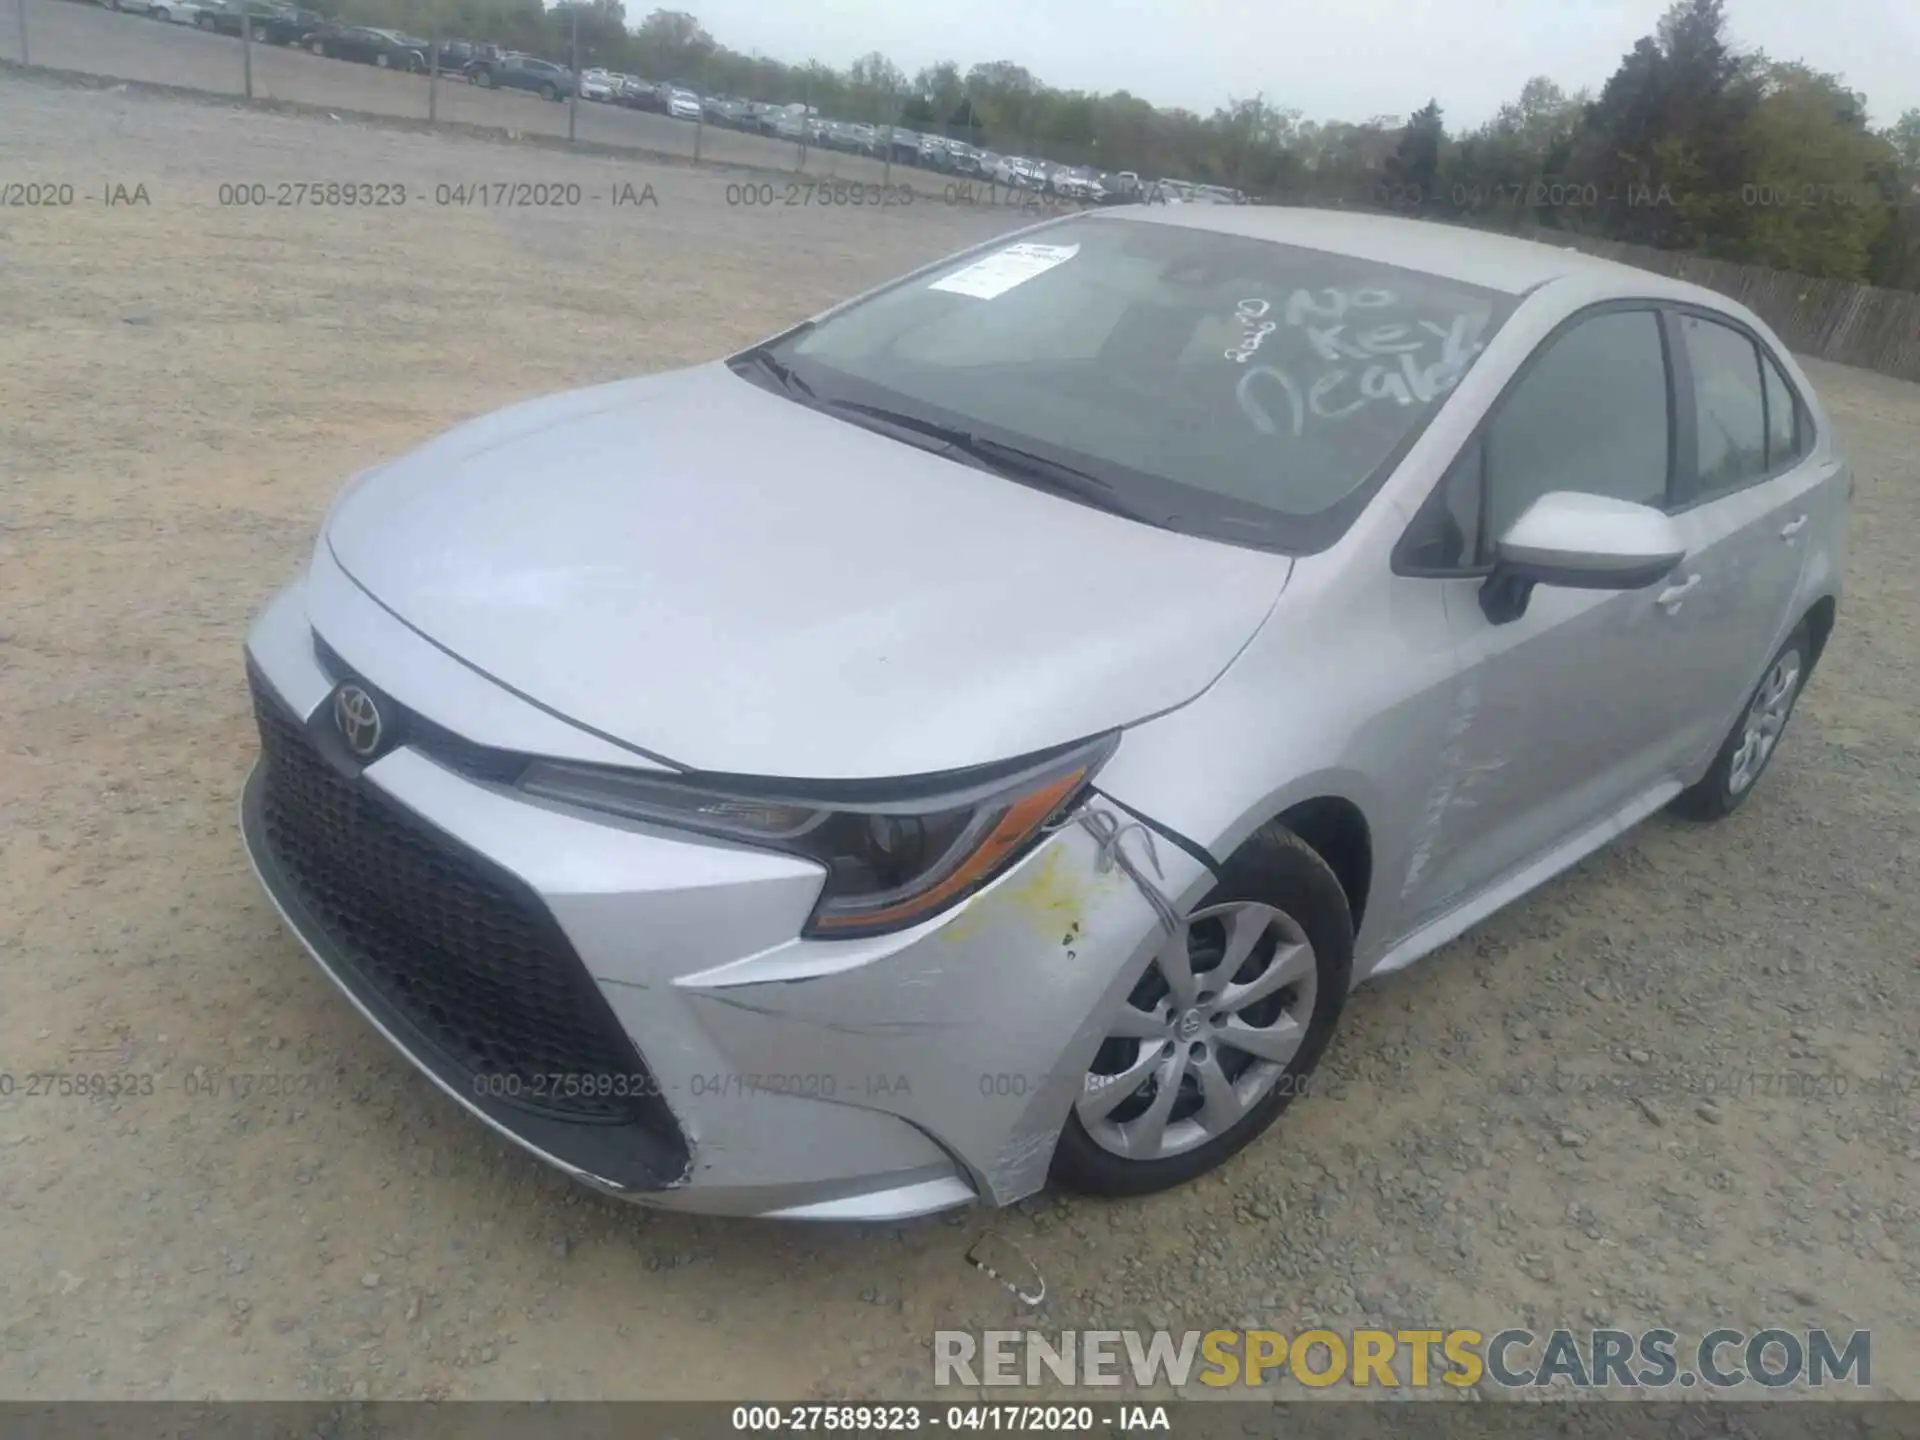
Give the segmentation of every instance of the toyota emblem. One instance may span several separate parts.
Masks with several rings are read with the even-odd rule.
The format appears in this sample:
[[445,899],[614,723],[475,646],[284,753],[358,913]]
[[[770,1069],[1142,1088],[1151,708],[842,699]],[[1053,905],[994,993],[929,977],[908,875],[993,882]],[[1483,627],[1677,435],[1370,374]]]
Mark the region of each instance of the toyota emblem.
[[355,755],[365,758],[376,753],[383,737],[383,720],[376,702],[366,690],[355,684],[347,683],[340,686],[335,695],[334,704],[335,719],[347,746]]

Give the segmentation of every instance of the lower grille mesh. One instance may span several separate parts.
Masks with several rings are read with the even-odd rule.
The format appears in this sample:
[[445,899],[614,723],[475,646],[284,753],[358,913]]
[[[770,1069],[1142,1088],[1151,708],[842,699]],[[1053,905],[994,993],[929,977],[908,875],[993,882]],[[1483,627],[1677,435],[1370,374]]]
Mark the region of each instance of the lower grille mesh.
[[657,1087],[575,954],[536,896],[522,884],[365,786],[347,779],[321,756],[304,730],[254,680],[254,705],[266,764],[263,809],[267,844],[333,945],[371,987],[483,1093],[529,1110],[575,1121],[628,1122],[657,1112]]

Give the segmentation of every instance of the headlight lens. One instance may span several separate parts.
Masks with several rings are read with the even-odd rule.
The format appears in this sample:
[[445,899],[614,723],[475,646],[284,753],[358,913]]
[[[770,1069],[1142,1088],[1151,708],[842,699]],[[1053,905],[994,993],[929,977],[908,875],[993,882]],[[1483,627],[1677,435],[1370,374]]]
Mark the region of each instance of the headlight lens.
[[900,930],[929,919],[984,886],[1030,848],[1047,823],[1074,804],[1118,743],[1117,733],[1013,767],[965,773],[937,782],[903,782],[901,798],[869,798],[870,785],[841,787],[860,794],[837,799],[829,786],[810,784],[776,794],[777,782],[766,782],[766,794],[735,788],[735,782],[699,782],[554,761],[535,761],[518,783],[529,794],[608,813],[775,849],[817,861],[829,872],[819,901],[804,933],[815,938],[848,938]]

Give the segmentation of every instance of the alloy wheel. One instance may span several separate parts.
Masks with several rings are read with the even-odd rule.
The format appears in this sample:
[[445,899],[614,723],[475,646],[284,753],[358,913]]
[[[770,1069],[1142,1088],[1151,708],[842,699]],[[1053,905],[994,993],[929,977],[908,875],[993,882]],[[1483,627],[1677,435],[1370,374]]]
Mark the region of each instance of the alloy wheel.
[[1271,1092],[1306,1037],[1315,1006],[1318,965],[1311,943],[1296,921],[1271,905],[1239,901],[1197,909],[1170,935],[1113,1019],[1086,1079],[1075,1111],[1088,1134],[1103,1150],[1133,1160],[1158,1160],[1190,1151],[1230,1131]]
[[1756,693],[1743,722],[1741,738],[1728,770],[1728,791],[1735,795],[1745,792],[1763,770],[1785,727],[1797,692],[1801,674],[1800,654],[1790,649],[1778,657]]

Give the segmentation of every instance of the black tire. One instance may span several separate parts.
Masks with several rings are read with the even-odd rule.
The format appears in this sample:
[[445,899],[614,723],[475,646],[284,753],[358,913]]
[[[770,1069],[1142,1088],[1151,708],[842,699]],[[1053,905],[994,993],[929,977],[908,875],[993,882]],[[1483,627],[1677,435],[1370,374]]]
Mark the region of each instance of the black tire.
[[545,82],[540,86],[539,93],[543,99],[556,102],[559,98],[556,87],[551,82]]
[[1092,1196],[1137,1196],[1159,1192],[1185,1183],[1219,1166],[1267,1130],[1304,1087],[1301,1082],[1316,1068],[1336,1026],[1351,985],[1354,933],[1349,902],[1337,877],[1318,853],[1285,827],[1273,823],[1255,834],[1222,865],[1222,879],[1194,908],[1245,899],[1273,906],[1294,919],[1311,943],[1318,968],[1314,1009],[1302,1044],[1268,1094],[1228,1131],[1190,1151],[1157,1160],[1128,1160],[1103,1148],[1090,1136],[1077,1113],[1070,1113],[1061,1133],[1052,1164],[1052,1179],[1063,1188]]
[[[1812,661],[1811,634],[1803,621],[1772,656],[1703,778],[1669,803],[1673,813],[1685,819],[1705,823],[1726,818],[1746,803],[1771,763],[1809,673]],[[1778,667],[1792,656],[1796,664],[1796,671],[1775,739],[1742,785],[1734,784],[1734,771],[1750,719],[1762,692],[1774,678]]]

